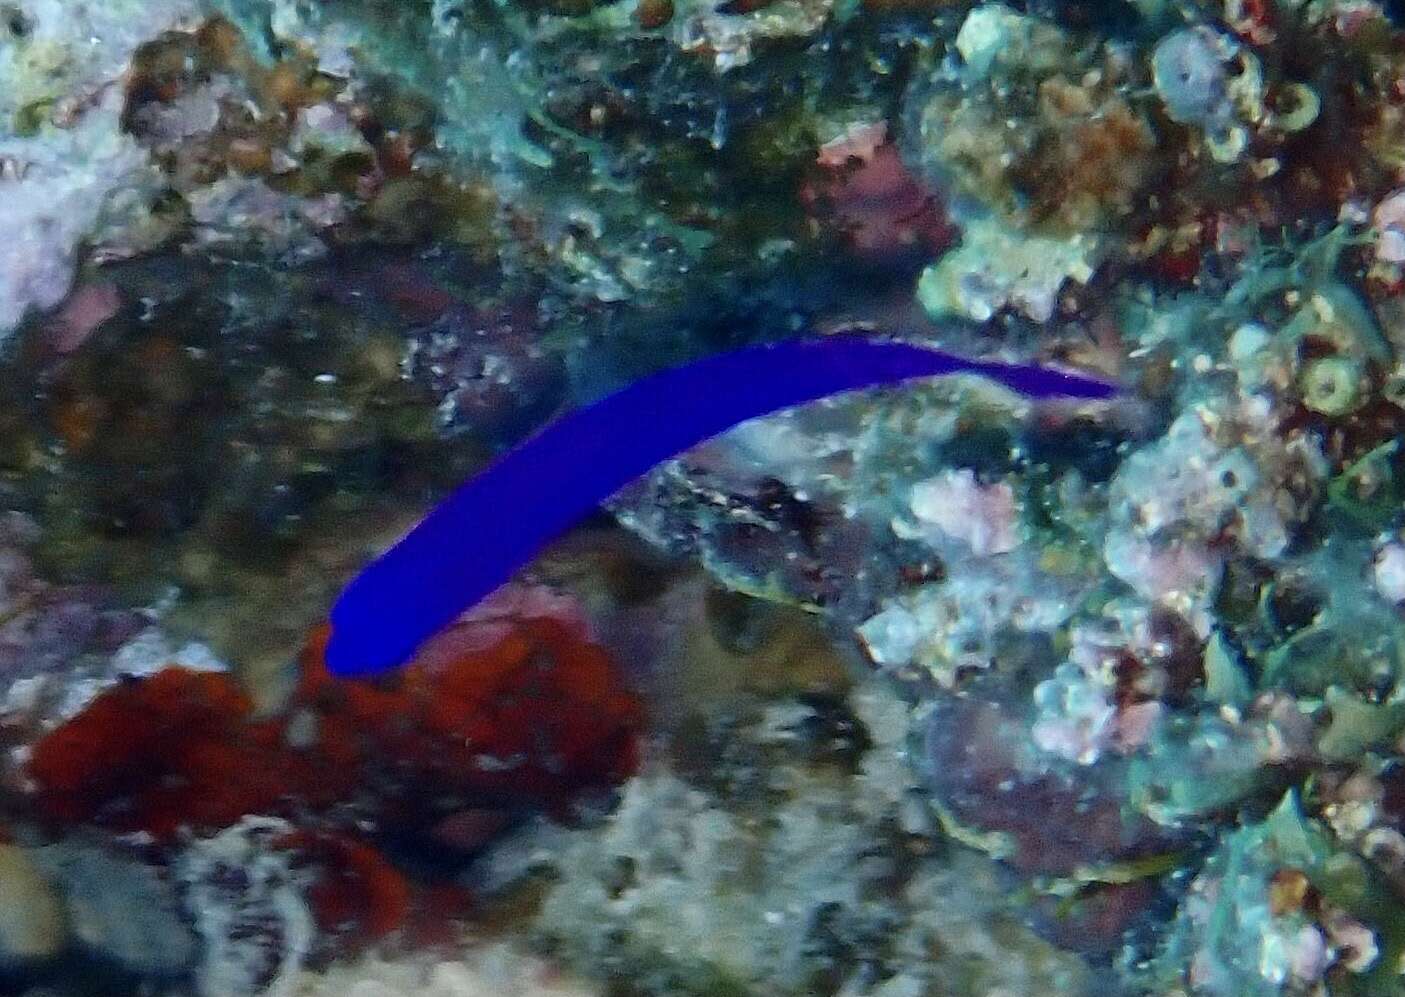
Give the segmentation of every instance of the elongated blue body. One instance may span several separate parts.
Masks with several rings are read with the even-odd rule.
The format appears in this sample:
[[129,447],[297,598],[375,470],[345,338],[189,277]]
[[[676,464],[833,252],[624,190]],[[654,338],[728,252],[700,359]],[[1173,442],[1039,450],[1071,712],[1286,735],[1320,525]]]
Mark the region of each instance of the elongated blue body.
[[1116,387],[1092,378],[1036,366],[970,360],[917,345],[844,336],[744,348],[657,373],[552,423],[454,492],[384,555],[365,568],[346,588],[331,611],[332,634],[325,653],[329,670],[343,676],[374,674],[406,663],[424,641],[507,580],[549,542],[629,482],[661,462],[748,419],[838,393],[917,378],[966,373],[987,377],[1030,397],[1110,398]]

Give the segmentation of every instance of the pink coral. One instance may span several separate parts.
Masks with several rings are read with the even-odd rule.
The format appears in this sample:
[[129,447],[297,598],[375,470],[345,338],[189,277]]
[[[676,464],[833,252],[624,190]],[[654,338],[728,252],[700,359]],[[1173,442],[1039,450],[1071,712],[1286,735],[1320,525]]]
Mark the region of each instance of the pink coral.
[[1373,222],[1378,232],[1376,244],[1376,255],[1379,260],[1390,263],[1405,263],[1405,190],[1399,190],[1384,199],[1377,205],[1373,214]]
[[881,262],[914,253],[927,258],[952,244],[956,230],[947,219],[943,204],[934,192],[922,186],[904,164],[895,145],[888,137],[884,122],[853,125],[844,134],[821,147],[816,158],[818,173],[801,189],[801,199],[813,217],[838,229],[853,252],[864,259]]
[[46,345],[56,353],[62,355],[73,352],[104,322],[116,314],[122,303],[121,295],[115,286],[109,283],[95,283],[82,286],[73,291],[63,305],[44,325]]
[[952,470],[914,485],[909,506],[920,522],[931,525],[943,534],[964,543],[977,555],[1007,553],[1019,544],[1018,511],[1012,489],[1004,481],[987,485],[979,483],[971,469]]

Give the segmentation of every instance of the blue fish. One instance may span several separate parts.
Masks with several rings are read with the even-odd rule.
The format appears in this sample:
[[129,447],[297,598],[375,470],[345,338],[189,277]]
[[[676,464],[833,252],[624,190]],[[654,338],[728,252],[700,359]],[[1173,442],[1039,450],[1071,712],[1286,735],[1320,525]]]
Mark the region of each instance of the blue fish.
[[1037,366],[966,359],[920,345],[846,335],[743,348],[659,372],[553,422],[453,492],[386,553],[366,567],[345,589],[330,612],[331,633],[325,654],[329,671],[340,676],[368,676],[408,663],[424,641],[505,582],[547,544],[605,500],[657,464],[746,420],[835,394],[913,379],[961,373],[983,376],[1030,397],[1108,398],[1118,393],[1115,385],[1090,377]]

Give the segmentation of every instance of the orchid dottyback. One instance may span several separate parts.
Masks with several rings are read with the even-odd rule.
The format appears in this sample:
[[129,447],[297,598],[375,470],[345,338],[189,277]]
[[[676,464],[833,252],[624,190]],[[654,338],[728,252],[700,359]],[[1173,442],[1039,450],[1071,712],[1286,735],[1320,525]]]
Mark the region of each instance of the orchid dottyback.
[[396,544],[353,579],[333,606],[326,664],[335,675],[373,675],[407,663],[427,639],[510,578],[548,543],[617,491],[659,463],[749,419],[840,393],[920,378],[964,373],[988,378],[1031,398],[1107,399],[1117,393],[1117,386],[1096,378],[1041,366],[967,359],[922,345],[845,335],[743,348],[656,373],[551,423],[457,489]]

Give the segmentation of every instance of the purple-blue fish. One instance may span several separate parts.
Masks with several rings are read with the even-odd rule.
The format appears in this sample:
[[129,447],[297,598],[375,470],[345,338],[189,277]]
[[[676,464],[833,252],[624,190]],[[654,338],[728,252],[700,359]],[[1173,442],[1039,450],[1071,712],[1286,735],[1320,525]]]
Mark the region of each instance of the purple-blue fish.
[[845,335],[743,348],[659,372],[553,422],[457,489],[386,553],[366,567],[344,590],[330,613],[332,629],[325,656],[328,669],[340,676],[366,676],[390,670],[411,660],[422,643],[513,576],[547,544],[621,488],[661,462],[749,419],[832,395],[873,386],[957,373],[984,376],[1031,398],[1106,399],[1118,393],[1115,385],[1092,377],[1039,366],[967,359],[920,345]]

